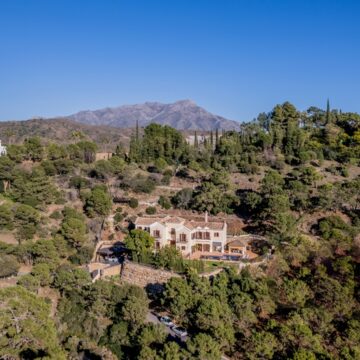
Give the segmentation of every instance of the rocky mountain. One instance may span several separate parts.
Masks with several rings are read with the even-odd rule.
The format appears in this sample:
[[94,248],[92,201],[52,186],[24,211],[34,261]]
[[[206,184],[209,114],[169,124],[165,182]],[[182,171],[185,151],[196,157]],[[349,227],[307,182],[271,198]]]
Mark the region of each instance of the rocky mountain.
[[35,119],[23,121],[8,121],[0,122],[0,138],[5,145],[11,144],[22,143],[27,138],[35,136],[39,136],[45,142],[55,142],[63,144],[72,143],[82,139],[95,141],[101,150],[106,151],[112,151],[120,141],[127,146],[132,130],[128,129],[113,128],[106,126],[98,126],[82,124],[68,119],[60,118],[55,119]]
[[131,105],[126,105],[118,107],[101,109],[92,111],[88,110],[79,112],[68,117],[72,120],[86,124],[97,125],[105,125],[120,128],[129,128],[134,127],[137,120],[140,126],[145,126],[151,123],[156,123],[173,127],[179,130],[199,130],[206,131],[218,129],[231,130],[235,130],[239,129],[239,122],[233,121],[211,113],[207,111],[190,100],[183,100],[168,104],[164,104],[157,102],[147,102],[143,104]]

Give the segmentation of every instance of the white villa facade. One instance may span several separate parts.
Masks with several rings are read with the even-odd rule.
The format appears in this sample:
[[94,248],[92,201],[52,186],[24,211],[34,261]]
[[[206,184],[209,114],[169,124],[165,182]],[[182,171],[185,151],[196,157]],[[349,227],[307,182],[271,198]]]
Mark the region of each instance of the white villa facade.
[[0,142],[0,156],[3,156],[7,154],[7,150],[5,145],[4,147],[1,143],[1,139]]
[[155,250],[168,245],[176,246],[183,256],[189,256],[195,252],[211,252],[224,253],[227,240],[227,225],[225,221],[208,221],[208,217],[206,213],[204,221],[189,220],[179,217],[172,216],[154,217],[139,217],[134,221],[135,228],[147,231],[155,238]]

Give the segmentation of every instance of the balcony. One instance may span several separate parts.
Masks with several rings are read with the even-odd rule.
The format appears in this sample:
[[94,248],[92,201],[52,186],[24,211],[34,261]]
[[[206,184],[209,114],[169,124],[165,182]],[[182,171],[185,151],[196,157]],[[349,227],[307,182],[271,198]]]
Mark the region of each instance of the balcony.
[[205,240],[210,241],[211,239],[210,233],[208,232],[196,232],[192,234],[191,238],[194,240]]

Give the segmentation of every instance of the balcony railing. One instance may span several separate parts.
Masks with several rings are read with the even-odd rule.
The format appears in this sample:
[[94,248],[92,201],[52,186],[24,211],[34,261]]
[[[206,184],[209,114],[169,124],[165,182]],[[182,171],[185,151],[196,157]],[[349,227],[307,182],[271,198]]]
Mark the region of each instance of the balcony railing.
[[191,238],[195,240],[211,240],[211,236],[210,233],[206,232],[207,233],[203,232],[196,232],[192,234]]
[[179,243],[188,243],[188,240],[186,239],[180,239],[176,241]]

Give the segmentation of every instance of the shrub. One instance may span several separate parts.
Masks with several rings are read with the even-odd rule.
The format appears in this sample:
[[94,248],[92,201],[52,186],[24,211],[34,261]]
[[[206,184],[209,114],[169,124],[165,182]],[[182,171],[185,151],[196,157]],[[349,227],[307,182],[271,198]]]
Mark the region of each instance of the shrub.
[[69,184],[70,187],[78,189],[78,190],[86,188],[90,186],[90,184],[89,180],[80,176],[75,176],[71,178]]
[[147,207],[146,210],[145,210],[148,215],[152,215],[156,213],[156,208],[151,206],[149,207]]
[[152,178],[140,175],[138,175],[138,176],[126,178],[123,179],[120,185],[123,188],[129,188],[138,193],[150,193],[154,190],[156,185],[156,181]]
[[164,175],[161,180],[161,182],[162,184],[167,186],[170,185],[171,176],[167,175]]
[[340,174],[344,177],[349,177],[349,172],[347,168],[343,166],[343,167],[340,168]]
[[16,259],[13,255],[2,255],[0,258],[0,278],[4,277],[8,277],[14,275],[16,275],[18,271],[20,266]]
[[57,220],[61,219],[62,217],[61,213],[58,211],[54,211],[50,216],[50,218]]
[[39,288],[41,284],[40,283],[40,279],[37,277],[30,274],[26,274],[26,275],[20,277],[20,278],[17,283],[19,285],[23,287],[32,292],[36,292]]
[[138,200],[135,198],[131,198],[129,202],[129,206],[134,209],[138,207],[139,203],[138,205]]
[[166,197],[162,195],[161,195],[158,202],[161,207],[167,210],[171,208],[171,204],[170,200]]
[[117,212],[114,216],[114,219],[115,223],[118,223],[122,221],[124,217],[121,213]]
[[0,229],[7,229],[12,230],[14,226],[13,221],[13,212],[12,212],[10,207],[6,205],[0,205]]
[[33,276],[37,278],[41,286],[47,286],[51,284],[52,280],[51,270],[49,265],[45,263],[37,263],[39,264],[35,264],[33,268],[31,273]]
[[170,168],[169,168],[167,169],[163,172],[164,177],[165,176],[167,176],[172,177],[173,175],[173,170]]
[[276,170],[280,170],[284,169],[285,166],[285,162],[282,160],[278,159],[274,161],[271,165],[272,168]]

